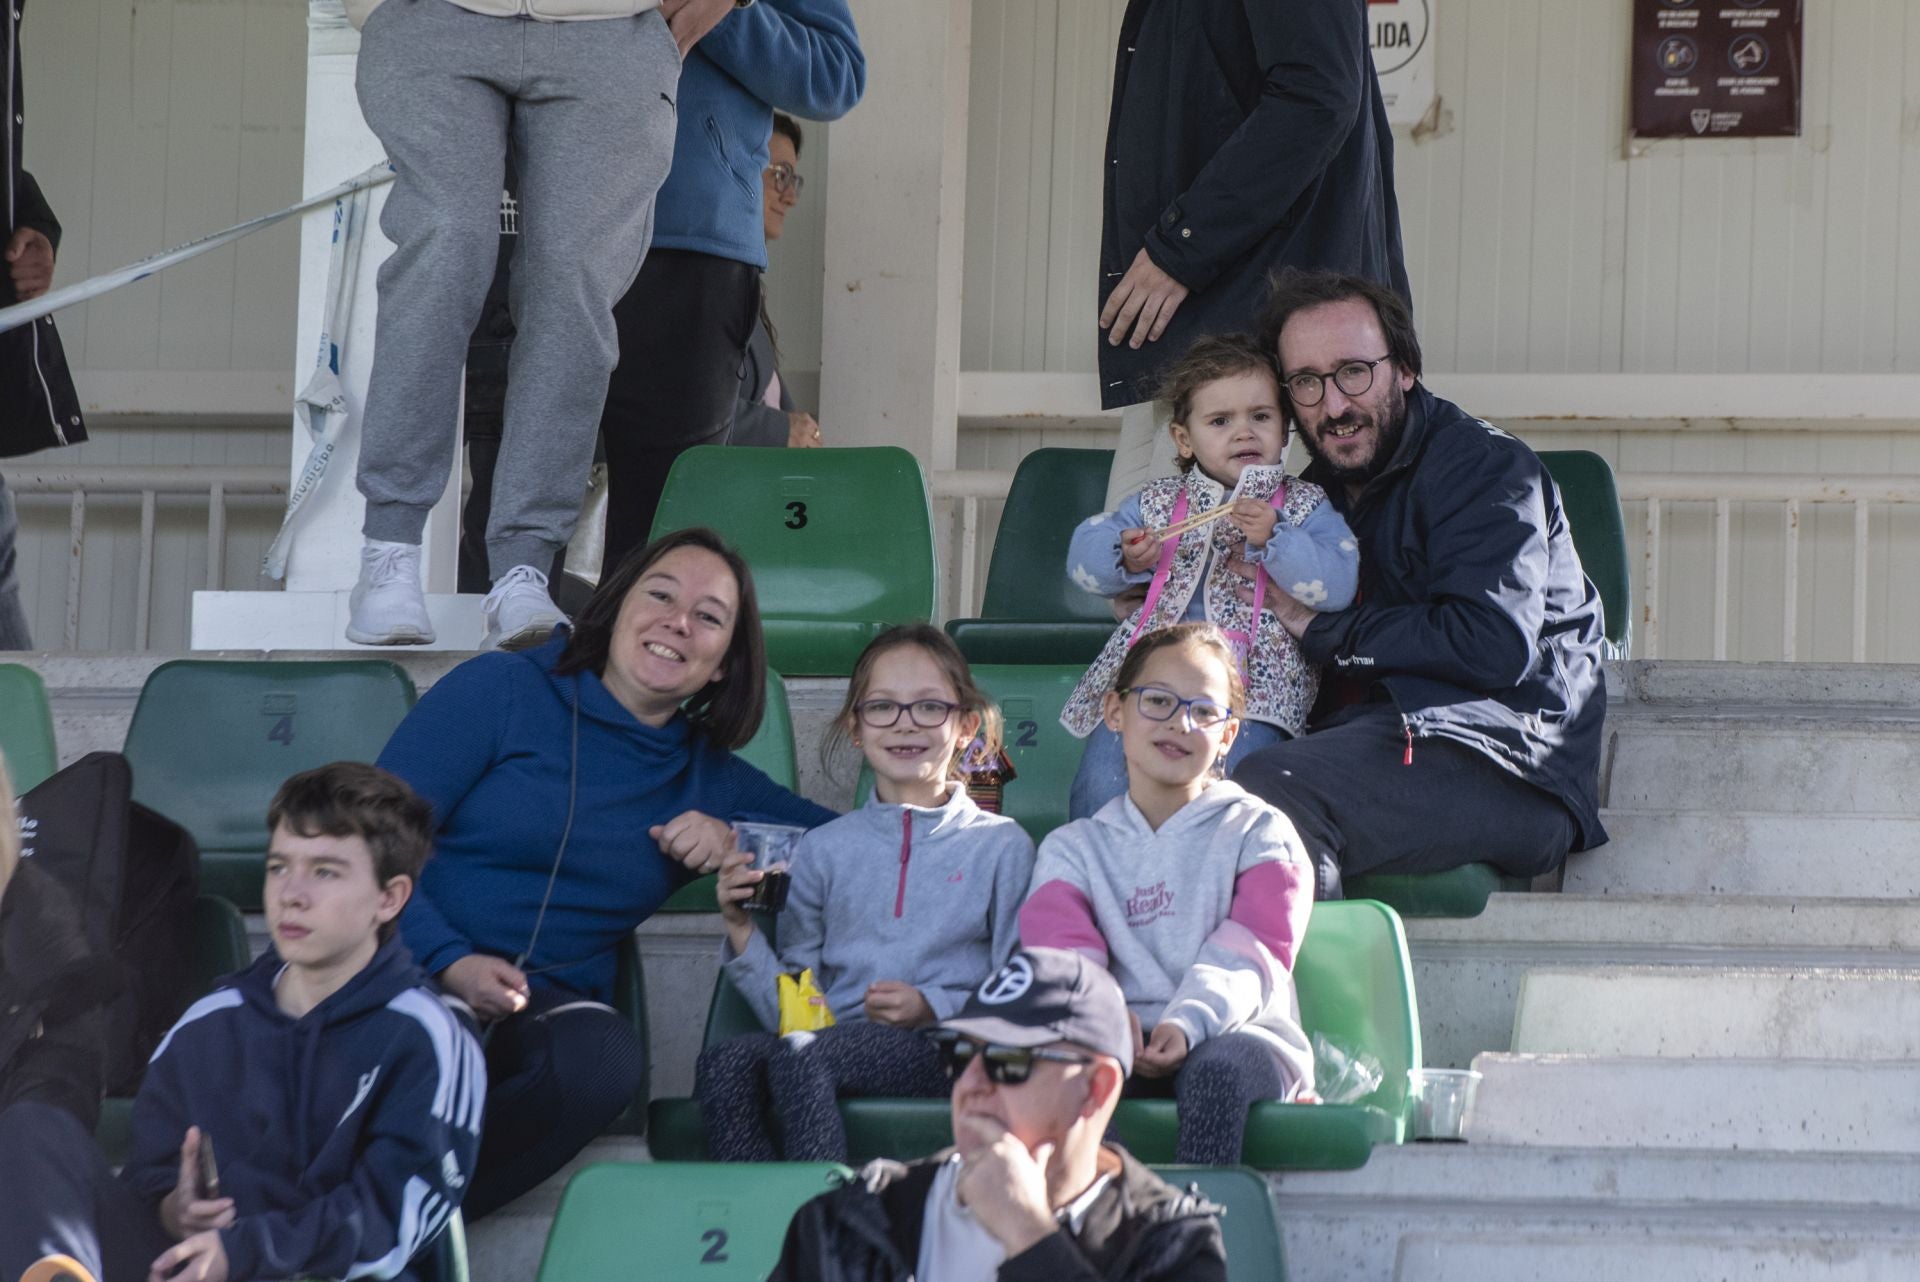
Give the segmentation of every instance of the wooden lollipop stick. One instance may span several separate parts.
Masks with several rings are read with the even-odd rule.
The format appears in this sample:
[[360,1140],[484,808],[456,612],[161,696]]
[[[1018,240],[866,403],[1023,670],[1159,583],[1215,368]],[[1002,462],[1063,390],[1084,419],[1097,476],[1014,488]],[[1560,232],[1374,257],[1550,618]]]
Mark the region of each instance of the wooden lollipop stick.
[[1164,539],[1213,522],[1228,515],[1232,509],[1234,503],[1230,502],[1191,516],[1154,532],[1157,537]]

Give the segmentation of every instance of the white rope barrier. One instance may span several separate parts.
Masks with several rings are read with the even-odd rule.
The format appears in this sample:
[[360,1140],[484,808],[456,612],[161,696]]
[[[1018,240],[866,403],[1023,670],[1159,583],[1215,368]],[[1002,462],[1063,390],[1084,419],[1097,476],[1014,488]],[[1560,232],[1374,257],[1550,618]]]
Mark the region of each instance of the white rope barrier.
[[153,275],[172,266],[224,246],[265,227],[392,180],[393,168],[384,160],[358,176],[282,210],[263,215],[123,267],[50,292],[28,302],[0,309],[0,332],[5,332],[67,307],[78,304]]

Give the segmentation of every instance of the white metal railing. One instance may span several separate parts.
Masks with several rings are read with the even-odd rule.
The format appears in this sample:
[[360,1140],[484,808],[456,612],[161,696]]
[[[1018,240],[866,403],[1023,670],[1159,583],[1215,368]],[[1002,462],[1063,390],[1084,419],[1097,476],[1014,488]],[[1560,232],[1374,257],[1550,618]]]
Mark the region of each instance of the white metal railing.
[[205,495],[208,503],[206,587],[215,590],[225,587],[227,499],[238,497],[286,495],[289,475],[283,467],[210,465],[174,466],[111,465],[107,466],[17,467],[7,466],[5,483],[19,495],[65,494],[69,496],[69,558],[65,596],[63,649],[77,649],[82,595],[83,554],[89,498],[138,496],[141,503],[140,547],[136,585],[135,650],[144,651],[149,647],[158,495]]
[[[1735,503],[1781,504],[1785,545],[1782,590],[1783,659],[1797,659],[1800,542],[1803,505],[1848,503],[1852,508],[1851,659],[1865,662],[1867,645],[1869,520],[1870,506],[1920,503],[1920,476],[1842,476],[1808,477],[1713,473],[1659,475],[1628,473],[1615,476],[1622,504],[1645,503],[1640,583],[1635,584],[1634,657],[1661,658],[1661,595],[1664,511],[1670,503],[1713,503],[1714,543],[1712,658],[1728,658],[1730,607],[1731,514]],[[958,504],[957,546],[947,563],[956,566],[955,597],[963,614],[977,610],[980,594],[981,503],[1005,500],[1012,478],[1011,471],[935,471],[930,488],[934,498]]]

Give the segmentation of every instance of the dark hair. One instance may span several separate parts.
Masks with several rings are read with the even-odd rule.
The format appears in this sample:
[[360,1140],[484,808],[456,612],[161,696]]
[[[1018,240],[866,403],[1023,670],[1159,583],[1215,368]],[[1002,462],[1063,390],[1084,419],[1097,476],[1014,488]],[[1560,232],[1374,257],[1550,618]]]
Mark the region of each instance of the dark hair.
[[758,729],[765,710],[765,649],[755,588],[749,567],[741,556],[710,528],[694,527],[671,532],[628,554],[600,584],[589,601],[573,620],[568,643],[553,670],[556,677],[587,671],[604,677],[615,623],[625,599],[645,573],[670,552],[691,546],[713,553],[727,565],[737,583],[738,607],[720,678],[701,688],[683,706],[694,727],[716,746],[731,751],[744,746]]
[[[1172,424],[1186,425],[1192,410],[1193,398],[1204,387],[1219,380],[1254,371],[1264,371],[1273,377],[1277,391],[1281,382],[1273,347],[1262,345],[1250,335],[1236,333],[1221,335],[1204,335],[1194,341],[1164,374],[1156,389],[1154,399],[1169,404]],[[1177,466],[1182,473],[1191,471],[1198,463],[1191,455],[1177,458]]]
[[1279,338],[1286,321],[1296,312],[1324,304],[1360,299],[1372,304],[1387,344],[1387,354],[1404,370],[1419,378],[1422,372],[1421,351],[1408,304],[1398,293],[1365,277],[1325,270],[1309,270],[1287,267],[1271,276],[1269,297],[1259,321],[1259,342],[1279,361]]
[[[376,883],[383,887],[401,875],[416,883],[433,845],[434,821],[433,808],[402,779],[371,764],[341,761],[296,774],[282,784],[270,804],[266,819],[269,835],[282,827],[300,837],[359,837],[371,853]],[[384,942],[394,932],[395,920],[382,925],[379,938]]]
[[775,111],[772,117],[771,134],[783,135],[791,141],[797,156],[803,148],[803,133],[800,125],[793,117],[783,112]]
[[1148,659],[1159,650],[1188,646],[1213,652],[1228,675],[1228,705],[1236,715],[1244,714],[1246,699],[1238,659],[1223,633],[1213,623],[1197,621],[1181,623],[1151,631],[1140,637],[1128,652],[1113,680],[1112,690],[1130,689],[1137,681]]
[[[984,741],[983,758],[991,760],[1002,747],[1002,719],[998,707],[974,680],[968,662],[952,639],[941,629],[923,622],[886,627],[858,656],[849,679],[846,698],[823,743],[823,760],[828,758],[850,738],[856,722],[856,709],[871,685],[872,668],[882,655],[899,648],[916,647],[926,652],[954,688],[960,713],[980,715],[978,737]],[[948,769],[948,777],[959,777],[959,764],[969,745],[966,741],[957,745]]]

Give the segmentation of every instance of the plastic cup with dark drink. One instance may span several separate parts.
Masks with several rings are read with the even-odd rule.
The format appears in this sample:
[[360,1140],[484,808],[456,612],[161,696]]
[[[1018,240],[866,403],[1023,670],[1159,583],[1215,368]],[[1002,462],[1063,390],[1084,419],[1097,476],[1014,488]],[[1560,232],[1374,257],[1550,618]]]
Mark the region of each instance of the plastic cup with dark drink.
[[784,909],[790,888],[789,868],[794,848],[807,829],[792,826],[743,822],[734,825],[738,848],[752,856],[751,868],[764,874],[744,906],[751,911],[778,913]]

